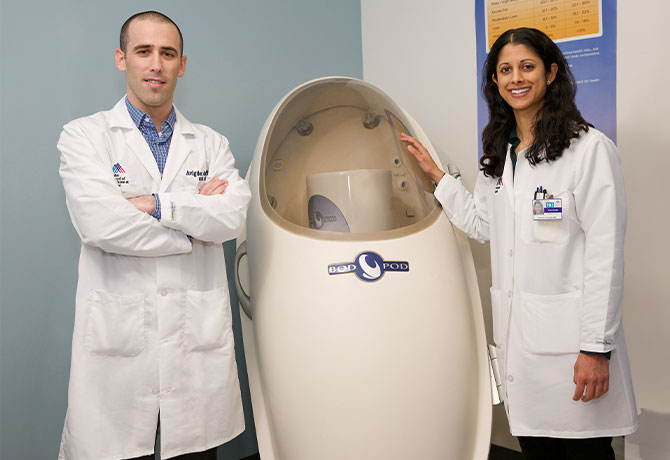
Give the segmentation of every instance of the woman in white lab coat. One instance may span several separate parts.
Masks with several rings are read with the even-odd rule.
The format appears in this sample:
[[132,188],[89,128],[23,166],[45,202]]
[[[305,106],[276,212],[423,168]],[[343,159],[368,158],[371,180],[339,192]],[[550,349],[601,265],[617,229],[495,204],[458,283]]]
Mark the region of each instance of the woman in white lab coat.
[[[484,67],[482,87],[491,115],[483,134],[483,156],[473,195],[456,179],[440,170],[421,143],[405,134],[401,137],[424,171],[438,184],[434,194],[453,224],[480,242],[491,241],[493,333],[501,369],[505,405],[512,434],[519,437],[525,459],[614,459],[610,437],[629,434],[637,429],[637,416],[621,319],[623,276],[623,245],[626,222],[625,195],[618,151],[612,142],[583,119],[574,102],[576,84],[563,55],[551,39],[538,30],[525,28],[506,31],[493,45]],[[535,208],[538,201],[542,204],[542,212]]]

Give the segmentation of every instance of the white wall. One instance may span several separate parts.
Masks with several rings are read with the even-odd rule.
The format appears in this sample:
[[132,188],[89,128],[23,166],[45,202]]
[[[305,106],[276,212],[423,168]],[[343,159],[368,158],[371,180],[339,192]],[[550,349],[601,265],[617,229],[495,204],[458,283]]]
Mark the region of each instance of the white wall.
[[[626,244],[626,263],[624,325],[627,334],[638,405],[642,412],[639,432],[626,440],[627,458],[653,460],[670,458],[670,367],[668,357],[670,353],[670,273],[669,212],[656,206],[667,195],[664,173],[670,170],[670,89],[670,67],[665,37],[670,6],[666,0],[618,1],[618,139],[626,182],[629,216]],[[477,171],[477,153],[476,100],[479,84],[476,73],[474,2],[450,2],[442,0],[415,0],[411,3],[398,0],[362,0],[363,77],[387,92],[417,119],[424,129],[444,162],[448,160],[460,165],[465,185],[472,189]],[[487,245],[472,243],[478,274],[488,333],[490,338],[490,268]],[[498,406],[494,411],[493,443],[511,448],[517,447],[516,440],[509,435],[503,411]]]
[[646,0],[634,2],[619,0],[617,86],[618,145],[622,155],[628,202],[628,222],[625,252],[626,271],[624,294],[624,325],[627,336],[640,419],[640,428],[636,434],[626,438],[626,459],[663,460],[670,459],[670,289],[670,213],[663,210],[668,192],[666,184],[670,161],[670,53],[667,46],[667,19],[670,15],[670,4],[665,0]]

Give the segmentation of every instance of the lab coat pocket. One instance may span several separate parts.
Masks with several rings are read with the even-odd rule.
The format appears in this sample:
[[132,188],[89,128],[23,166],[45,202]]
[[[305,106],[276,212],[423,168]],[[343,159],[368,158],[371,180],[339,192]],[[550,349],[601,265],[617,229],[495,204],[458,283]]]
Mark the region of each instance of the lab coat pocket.
[[188,351],[206,351],[222,347],[228,342],[231,329],[231,314],[227,288],[224,287],[208,291],[187,291],[186,300],[185,333],[185,341]]
[[533,202],[529,202],[528,207],[527,215],[524,219],[523,231],[522,236],[526,243],[550,243],[559,244],[568,241],[570,234],[570,208],[571,204],[570,195],[566,190],[554,196],[561,199],[562,207],[561,220],[534,220],[533,212],[531,206]]
[[95,290],[89,295],[87,321],[84,340],[85,347],[92,353],[109,356],[135,356],[141,353],[144,348],[145,337],[144,310],[145,299],[143,294],[127,295],[122,296],[99,290]]
[[578,353],[580,348],[581,323],[580,314],[582,299],[581,290],[566,293],[553,295],[541,295],[521,292],[521,312],[523,320],[523,329],[522,333],[524,348],[528,351],[539,354],[555,354]]
[[498,347],[503,347],[506,335],[508,317],[508,307],[509,303],[501,290],[493,288],[490,288],[493,323],[493,340]]

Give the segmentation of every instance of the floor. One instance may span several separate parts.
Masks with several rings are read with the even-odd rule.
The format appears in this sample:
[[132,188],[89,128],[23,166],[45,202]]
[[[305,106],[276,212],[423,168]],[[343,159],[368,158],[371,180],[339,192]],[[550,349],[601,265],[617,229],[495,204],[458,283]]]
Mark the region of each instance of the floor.
[[[522,460],[522,454],[519,452],[495,445],[491,445],[491,451],[490,449],[488,460]],[[614,438],[613,442],[613,446],[617,460],[624,460],[623,451],[623,438]],[[260,460],[260,456],[257,454],[249,457],[242,460]]]
[[[519,452],[495,445],[491,445],[491,449],[489,453],[489,460],[522,460],[522,454]],[[624,440],[622,436],[613,438],[612,446],[615,453],[615,460],[625,460],[624,447]]]
[[522,460],[522,456],[521,453],[516,451],[492,444],[490,449],[489,454],[488,460]]
[[[489,455],[488,460],[522,460],[521,453],[502,447],[494,445],[492,445]],[[260,455],[253,455],[242,460],[260,460]]]

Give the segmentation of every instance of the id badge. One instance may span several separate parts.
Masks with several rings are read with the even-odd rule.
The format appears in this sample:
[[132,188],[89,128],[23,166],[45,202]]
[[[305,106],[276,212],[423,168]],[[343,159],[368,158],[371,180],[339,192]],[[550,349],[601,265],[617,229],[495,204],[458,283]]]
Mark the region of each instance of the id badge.
[[558,221],[562,220],[562,198],[555,198],[553,199],[538,199],[532,201],[533,213],[533,221]]

